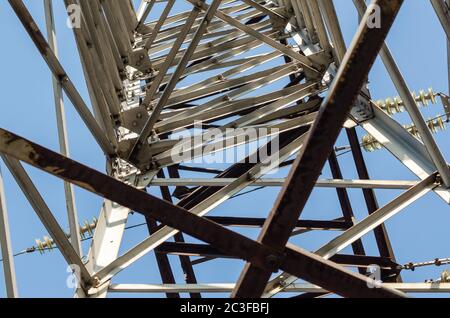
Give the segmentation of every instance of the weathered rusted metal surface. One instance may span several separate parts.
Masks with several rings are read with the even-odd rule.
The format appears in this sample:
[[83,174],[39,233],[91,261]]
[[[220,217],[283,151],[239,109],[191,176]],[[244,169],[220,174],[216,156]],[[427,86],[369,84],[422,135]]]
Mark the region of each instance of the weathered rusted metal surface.
[[[350,144],[357,172],[360,179],[370,179],[370,178],[360,146],[355,127],[351,129],[347,129],[347,134]],[[385,257],[389,257],[395,262],[395,257],[385,225],[381,225],[374,230],[375,239],[381,256]],[[373,189],[363,189],[362,191],[369,215],[371,214],[379,208],[375,193]],[[399,274],[397,277],[391,278],[387,278],[385,280],[401,282],[401,277]]]
[[[371,28],[367,22],[370,16],[366,15],[350,48],[321,107],[308,139],[294,163],[288,178],[273,208],[259,237],[259,241],[269,246],[277,248],[285,246],[294,227],[319,177],[325,163],[330,154],[347,117],[367,78],[368,74],[401,7],[403,1],[378,0],[373,2],[380,7],[381,18],[383,22],[380,28]],[[233,293],[237,297],[260,297],[271,274],[270,272],[265,272],[251,264],[247,264]],[[335,278],[329,277],[335,282]],[[310,267],[304,269],[309,271]]]
[[[369,289],[364,274],[369,264],[380,265],[383,281],[400,281],[401,267],[396,263],[386,230],[382,225],[373,230],[380,256],[366,256],[362,240],[352,243],[354,255],[335,255],[328,261],[300,249],[286,247],[286,242],[292,237],[311,231],[345,231],[353,225],[353,210],[345,187],[336,189],[344,217],[331,220],[300,220],[300,215],[322,169],[328,158],[333,179],[344,179],[332,148],[356,96],[367,77],[380,44],[403,1],[373,0],[381,10],[382,28],[376,29],[361,25],[347,58],[343,61],[346,48],[332,1],[319,1],[317,5],[307,2],[296,7],[294,1],[272,1],[261,6],[257,1],[214,1],[219,11],[210,10],[207,32],[200,38],[195,30],[205,15],[183,13],[170,16],[169,4],[160,19],[149,23],[147,17],[155,3],[151,3],[144,13],[134,12],[132,0],[116,0],[96,2],[65,0],[66,9],[78,2],[81,12],[81,29],[75,27],[74,32],[94,112],[86,105],[52,50],[53,41],[47,41],[22,0],[8,0],[41,55],[107,156],[108,171],[115,179],[0,129],[0,152],[23,161],[144,215],[151,235],[168,226],[181,230],[174,237],[175,243],[158,241],[154,250],[163,283],[174,284],[176,280],[167,254],[178,255],[186,284],[197,284],[193,266],[219,259],[243,260],[248,262],[233,294],[239,297],[258,297],[266,287],[264,296],[273,295],[299,277],[341,296],[354,297],[396,297],[404,295],[386,288]],[[240,198],[262,188],[238,192],[212,182],[208,186],[190,187],[188,183],[177,186],[173,192],[167,187],[161,187],[162,200],[143,191],[130,187],[119,181],[129,177],[130,168],[141,190],[159,170],[158,178],[165,178],[164,171],[168,171],[170,178],[179,179],[188,178],[182,171],[210,174],[209,178],[249,178],[241,185],[246,187],[254,180],[252,172],[259,163],[242,161],[219,168],[212,166],[194,167],[180,166],[177,161],[158,161],[158,155],[165,156],[177,141],[171,139],[181,128],[194,129],[194,121],[204,120],[204,132],[214,128],[237,127],[233,119],[259,112],[261,107],[266,115],[252,125],[264,127],[272,123],[302,118],[320,110],[320,115],[312,128],[304,126],[279,134],[275,151],[290,149],[310,130],[310,136],[297,159],[280,162],[278,168],[293,166],[288,180],[268,218],[238,215],[196,217],[188,211],[202,207],[209,211],[212,197],[225,200]],[[272,70],[283,69],[286,65],[248,75],[252,67],[260,67],[274,56],[280,62],[303,61],[304,65],[273,77]],[[347,130],[359,178],[369,179],[356,132],[354,128]],[[323,82],[306,97],[294,101],[290,95],[300,96],[298,89],[306,79],[322,76],[325,69],[329,69]],[[180,47],[163,54],[160,48],[174,48],[181,29],[187,32],[183,47],[197,47],[188,60]],[[259,240],[254,241],[232,231],[232,227],[263,228]],[[378,206],[373,189],[362,189],[369,213],[375,212]],[[217,75],[195,84],[175,88],[175,82],[187,82],[211,71],[217,71]],[[122,270],[131,263],[120,263],[135,252],[136,248],[117,258],[107,266]],[[139,138],[144,149],[137,160],[128,160],[132,144]],[[104,271],[97,272],[95,279],[83,278],[97,287],[115,275],[115,269],[104,279]],[[173,75],[161,68],[165,60],[171,62],[167,67],[178,69],[180,81],[170,80]],[[253,91],[266,85],[275,91],[255,97]],[[261,44],[272,53],[250,56]],[[147,133],[139,135],[149,115],[153,117]],[[335,70],[343,64],[330,90],[328,75],[336,77]],[[267,285],[271,272],[286,271]],[[260,151],[272,154],[272,143],[268,142]],[[167,103],[161,103],[161,92],[173,90],[174,96],[166,92]],[[289,84],[281,88],[271,80],[284,81],[289,79]],[[192,244],[187,234],[207,244]],[[123,232],[117,231],[117,243],[121,243]],[[158,85],[155,76],[166,75]],[[366,88],[363,95],[368,99],[371,94]],[[131,261],[150,251],[149,247]],[[322,95],[327,89],[329,94],[325,101]],[[349,272],[345,267],[354,268],[358,273]],[[94,237],[93,245],[103,241]],[[326,295],[309,293],[306,297]],[[190,297],[200,297],[199,293],[191,293]],[[180,297],[175,292],[167,297]],[[357,116],[353,108],[349,116]],[[103,232],[101,225],[95,234]],[[344,126],[352,127],[350,120]],[[107,290],[108,281],[102,287]]]
[[[249,262],[256,268],[263,272],[274,272],[280,269],[307,280],[313,283],[347,297],[400,297],[404,295],[388,288],[371,289],[367,287],[367,279],[362,275],[353,273],[334,263],[323,259],[309,252],[287,248],[275,249],[259,243],[225,228],[209,220],[197,216],[182,208],[169,203],[108,176],[5,130],[0,129],[0,152],[15,158],[103,197],[181,231],[207,243],[225,253]],[[347,282],[352,289],[344,288],[336,282]],[[306,268],[314,268],[314,271],[303,272]]]

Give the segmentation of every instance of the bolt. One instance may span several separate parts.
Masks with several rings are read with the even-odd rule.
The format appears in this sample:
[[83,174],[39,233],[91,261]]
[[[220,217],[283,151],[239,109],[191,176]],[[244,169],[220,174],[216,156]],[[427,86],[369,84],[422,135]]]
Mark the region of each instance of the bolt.
[[89,282],[90,285],[95,288],[99,286],[101,281],[100,280],[98,277],[92,277],[90,281]]
[[436,185],[441,186],[443,184],[443,180],[440,174],[437,174],[436,176],[435,183]]
[[67,75],[63,75],[61,76],[60,77],[60,82],[63,83],[67,83],[69,81],[69,77],[68,79]]

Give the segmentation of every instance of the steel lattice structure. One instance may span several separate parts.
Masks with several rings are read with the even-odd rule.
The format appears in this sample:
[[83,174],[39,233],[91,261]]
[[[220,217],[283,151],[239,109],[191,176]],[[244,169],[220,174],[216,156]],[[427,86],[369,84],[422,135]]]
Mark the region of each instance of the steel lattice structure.
[[[367,8],[364,0],[354,0],[362,22],[350,47],[346,47],[332,0],[186,0],[192,4],[192,11],[170,14],[179,1],[144,0],[136,11],[130,0],[63,0],[74,23],[73,30],[90,96],[91,111],[59,61],[51,0],[45,0],[47,36],[39,28],[21,0],[8,1],[52,72],[61,152],[55,152],[0,128],[0,152],[5,163],[51,236],[37,247],[43,249],[56,245],[68,264],[76,266],[80,282],[77,297],[106,297],[109,292],[136,293],[166,293],[168,297],[178,297],[181,292],[197,298],[206,293],[230,293],[234,297],[271,297],[281,292],[298,293],[303,297],[334,294],[346,297],[403,297],[412,292],[450,292],[450,280],[444,274],[440,283],[403,283],[399,275],[404,267],[397,264],[384,223],[403,209],[428,193],[436,192],[436,199],[450,204],[450,169],[431,134],[449,120],[450,104],[448,96],[430,91],[413,95],[384,41],[402,5],[403,0],[376,0]],[[70,159],[62,103],[63,91],[106,156],[107,172],[102,173]],[[251,218],[243,216],[207,216],[218,206],[254,187],[281,187],[280,192],[267,218]],[[20,162],[26,163],[64,180],[70,234],[64,232]],[[361,149],[374,150],[383,147],[417,177],[417,181],[370,180]],[[223,258],[244,260],[246,264],[238,281],[232,284],[203,284],[197,280],[194,265]],[[301,216],[314,187],[336,188],[343,217],[329,221],[305,220]],[[153,250],[163,284],[114,284],[114,276]],[[366,78],[379,54],[400,96],[383,102],[372,101]],[[3,186],[0,182],[1,215],[0,230],[8,297],[17,296],[17,291]],[[105,199],[97,221],[80,228],[72,188],[74,184]],[[119,256],[119,251],[131,210],[144,215],[150,235],[144,241]],[[317,231],[339,231],[335,238],[313,253],[287,243],[290,238],[312,230]],[[344,180],[334,146],[342,130],[346,131],[359,180]],[[271,137],[246,157],[217,169],[215,165],[208,166],[206,158],[214,153],[253,144],[263,137]],[[355,222],[348,190],[362,189],[369,215],[359,223]],[[425,104],[441,99],[447,114],[427,122],[420,112],[419,103]],[[432,5],[450,39],[450,17],[445,0],[432,0]],[[386,205],[379,207],[373,189],[395,189],[405,191]],[[372,231],[375,235],[379,256],[367,256],[361,238]],[[374,288],[368,287],[374,280],[365,276],[367,268],[374,264],[380,266],[383,283]],[[168,255],[178,255],[186,282],[176,282]],[[93,240],[85,262],[81,256],[80,234],[93,231]],[[413,126],[403,127],[390,115],[405,110],[413,121]],[[247,227],[260,228],[259,239],[253,240],[232,229]],[[272,178],[267,174],[278,168],[291,170],[285,177]],[[148,16],[156,6],[163,6],[159,20],[149,21]],[[321,172],[328,161],[334,179],[320,179]],[[265,129],[267,136],[246,136],[246,129]],[[146,192],[149,187],[160,187],[163,200]],[[356,133],[357,125],[369,133],[361,142]],[[185,163],[195,158],[204,159],[199,165]],[[351,246],[353,255],[342,254],[343,250]],[[290,81],[288,85],[278,85],[281,79]],[[182,130],[196,135],[179,135]],[[177,156],[181,144],[183,157]],[[195,122],[204,123],[199,130]],[[381,24],[373,24],[378,16]]]

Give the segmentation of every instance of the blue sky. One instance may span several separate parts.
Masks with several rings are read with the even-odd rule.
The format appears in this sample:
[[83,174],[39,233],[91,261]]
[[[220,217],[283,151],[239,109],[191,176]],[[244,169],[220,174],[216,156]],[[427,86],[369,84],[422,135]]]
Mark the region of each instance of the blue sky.
[[[1,1],[0,6],[0,40],[6,44],[0,52],[0,59],[3,63],[3,75],[0,80],[2,93],[0,126],[55,150],[59,149],[58,144],[50,73],[46,65],[6,1]],[[411,89],[417,91],[431,87],[437,92],[448,93],[445,37],[429,2],[425,0],[406,0],[399,16],[388,38],[388,42]],[[429,194],[389,221],[387,227],[399,263],[430,260],[439,257],[450,257],[448,241],[449,208],[435,194]],[[67,277],[66,264],[58,251],[42,255],[38,253],[17,257],[15,261],[20,295],[24,297],[70,297],[73,292],[64,285]],[[5,182],[14,253],[34,245],[34,239],[48,235],[3,164],[0,162]],[[74,109],[66,99],[66,110],[72,158],[104,172],[104,160],[101,152],[90,136]],[[64,26],[66,17],[62,1],[56,0],[54,4],[61,59],[63,65],[87,102],[87,93],[72,32]],[[229,215],[266,216],[277,194],[277,189],[264,189],[242,198],[227,202],[216,209],[213,215]],[[34,169],[28,168],[29,173],[63,227],[67,228],[63,188],[61,181]],[[416,180],[413,175],[384,150],[364,154],[373,179]],[[327,219],[341,216],[335,191],[330,189],[314,191],[302,217],[306,219]],[[225,260],[196,266],[197,277],[200,282],[234,282],[242,269],[243,262]],[[159,283],[160,279],[152,253],[119,275],[114,282],[129,283]],[[397,95],[383,65],[378,60],[370,75],[370,89],[375,100]],[[339,0],[335,2],[347,43],[352,39],[357,26],[357,17],[351,0]],[[98,215],[102,200],[82,190],[76,189],[77,205],[80,221],[90,220]],[[314,232],[292,240],[302,247],[313,250],[332,238],[336,233],[318,233]],[[418,282],[437,277],[444,268],[432,268],[403,273],[404,281]],[[24,1],[40,27],[45,30],[42,0]],[[349,190],[357,219],[362,219],[367,214],[361,191]],[[128,231],[122,248],[123,252],[147,236],[145,228]],[[351,156],[346,155],[339,157],[345,178],[357,178]],[[436,138],[446,158],[450,159],[450,150],[447,133],[439,133]],[[379,190],[377,194],[380,205],[392,200],[400,192],[389,190]],[[372,234],[364,237],[366,251],[371,255],[376,255],[376,248]],[[432,117],[443,112],[440,104],[425,110],[425,117]],[[177,258],[171,257],[178,283],[183,281]],[[175,10],[181,11],[190,7],[183,1],[177,1]],[[134,214],[129,221],[130,225],[141,223],[143,218]],[[406,125],[412,121],[404,114],[395,118]],[[2,274],[0,280],[0,298],[5,294]],[[346,138],[340,138],[337,145],[344,146],[348,144]],[[259,231],[246,231],[254,238]],[[326,166],[323,177],[331,176]],[[85,254],[89,246],[88,242],[84,244]]]

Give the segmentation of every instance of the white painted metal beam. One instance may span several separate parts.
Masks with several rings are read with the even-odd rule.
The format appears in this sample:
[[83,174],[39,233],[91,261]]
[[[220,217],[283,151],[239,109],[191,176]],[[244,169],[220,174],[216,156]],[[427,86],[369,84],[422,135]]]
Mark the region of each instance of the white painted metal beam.
[[0,245],[2,253],[3,264],[3,268],[5,280],[6,293],[8,298],[18,298],[18,292],[14,262],[14,256],[13,256],[8,217],[8,213],[7,209],[6,200],[3,178],[2,174],[0,169]]
[[[109,289],[110,292],[117,293],[189,293],[193,292],[206,293],[231,293],[235,286],[234,283],[206,283],[204,284],[112,284]],[[450,283],[382,283],[382,286],[407,293],[450,293]],[[286,293],[327,293],[328,291],[312,284],[296,283],[287,287],[281,292]]]
[[[52,80],[57,122],[60,149],[60,153],[67,157],[70,157],[68,137],[67,136],[67,127],[64,103],[62,93],[62,87],[60,82],[52,75]],[[64,181],[65,198],[70,231],[70,240],[72,245],[79,255],[83,256],[78,218],[73,187],[70,183]],[[49,45],[57,58],[59,57],[55,26],[54,20],[52,0],[44,0],[45,15],[46,21],[47,34]]]
[[[327,179],[321,179],[316,184],[316,188],[343,188],[366,189],[389,189],[406,190],[420,183],[416,181],[384,180],[349,180]],[[177,178],[166,178],[162,179],[154,179],[149,186],[194,186],[192,187],[201,186],[226,186],[236,181],[236,178]],[[284,178],[265,178],[263,179],[259,179],[250,185],[250,187],[283,187],[285,180]]]

